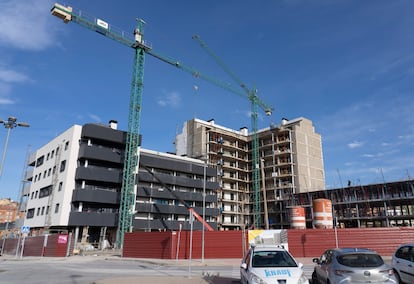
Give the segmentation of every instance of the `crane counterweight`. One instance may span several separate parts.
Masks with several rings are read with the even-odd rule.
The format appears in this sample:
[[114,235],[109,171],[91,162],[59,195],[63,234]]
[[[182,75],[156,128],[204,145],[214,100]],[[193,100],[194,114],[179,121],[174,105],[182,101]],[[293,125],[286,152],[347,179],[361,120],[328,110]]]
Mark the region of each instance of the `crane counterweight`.
[[66,7],[60,4],[57,3],[56,2],[51,10],[52,15],[53,15],[61,19],[66,23],[67,23],[72,20],[72,16],[71,16],[73,9],[72,7],[68,6]]

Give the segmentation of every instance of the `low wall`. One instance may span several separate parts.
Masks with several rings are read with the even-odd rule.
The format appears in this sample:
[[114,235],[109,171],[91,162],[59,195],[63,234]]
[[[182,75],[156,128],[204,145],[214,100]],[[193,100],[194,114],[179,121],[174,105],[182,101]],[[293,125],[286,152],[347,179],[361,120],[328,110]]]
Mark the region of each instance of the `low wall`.
[[393,227],[391,228],[355,228],[337,229],[335,234],[335,229],[317,229],[295,230],[288,230],[289,251],[296,257],[318,257],[328,248],[336,247],[336,241],[339,247],[356,247],[372,249],[376,251],[383,256],[391,256],[399,244],[405,243],[414,242],[414,227]]
[[[202,231],[194,231],[191,238],[191,231],[182,231],[180,232],[141,232],[127,233],[124,238],[123,257],[142,258],[175,259],[187,259],[191,258],[198,259],[202,258]],[[204,258],[241,258],[247,245],[246,236],[243,236],[243,231],[205,231],[204,240]],[[192,241],[192,246],[189,245]]]
[[63,257],[67,256],[68,246],[71,242],[72,244],[69,250],[69,254],[71,254],[73,247],[73,241],[70,234],[57,234],[55,235],[50,235],[40,236],[12,238],[1,240],[5,242],[4,243],[3,254],[21,256],[34,256],[57,257]]
[[[383,256],[391,256],[397,246],[403,243],[414,242],[414,227],[395,227],[391,228],[356,228],[336,229],[317,229],[287,230],[288,234],[288,243],[289,251],[296,257],[318,257],[328,248],[336,247],[336,242],[341,247],[356,247],[373,249]],[[175,259],[186,259],[190,258],[190,231],[182,231],[180,235],[178,232],[141,232],[127,233],[124,238],[123,257],[142,258]],[[204,245],[204,258],[242,258],[244,252],[247,247],[247,230],[244,236],[242,231],[206,231]],[[191,257],[197,259],[201,258],[202,252],[202,231],[193,231]]]
[[[319,229],[287,230],[287,234],[289,251],[296,257],[318,257],[328,248],[336,247],[336,243],[341,247],[356,247],[373,249],[383,256],[391,256],[399,244],[414,242],[414,227],[394,227],[392,228],[373,228]],[[123,252],[123,257],[140,258],[171,259],[198,259],[202,258],[202,231],[193,231],[192,236],[190,231],[182,231],[180,232],[137,232],[125,234]],[[217,258],[242,258],[248,246],[248,232],[236,231],[204,231],[204,258],[208,259]],[[23,256],[39,256],[62,257],[72,254],[73,246],[73,239],[70,234],[60,234],[47,236],[25,237]],[[21,255],[22,242],[23,238],[4,239],[3,254],[16,255]]]

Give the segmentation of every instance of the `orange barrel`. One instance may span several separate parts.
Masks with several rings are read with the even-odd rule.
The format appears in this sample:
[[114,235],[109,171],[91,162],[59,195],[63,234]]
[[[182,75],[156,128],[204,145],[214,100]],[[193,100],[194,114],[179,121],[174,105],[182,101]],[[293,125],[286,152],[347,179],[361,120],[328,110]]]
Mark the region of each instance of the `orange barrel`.
[[320,198],[322,199],[317,199],[313,200],[313,227],[316,228],[320,229],[333,228],[332,204],[331,200],[325,199]]
[[293,229],[306,229],[306,223],[305,212],[305,208],[300,206],[295,206],[291,208],[290,209],[290,227]]

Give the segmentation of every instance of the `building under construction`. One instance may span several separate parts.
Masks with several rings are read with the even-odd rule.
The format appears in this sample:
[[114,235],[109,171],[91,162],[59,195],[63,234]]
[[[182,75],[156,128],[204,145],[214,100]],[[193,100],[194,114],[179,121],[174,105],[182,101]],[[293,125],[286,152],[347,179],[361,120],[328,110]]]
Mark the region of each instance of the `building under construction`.
[[333,219],[338,226],[344,228],[377,227],[406,226],[414,227],[414,180],[408,180],[394,182],[364,185],[348,186],[348,187],[312,192],[300,193],[295,195],[295,204],[304,209],[307,228],[312,228],[315,217],[315,209],[313,205],[315,200],[324,199],[331,201]]
[[253,199],[252,176],[252,171],[253,134],[248,132],[247,127],[236,130],[231,129],[215,124],[214,120],[206,121],[195,119],[190,120],[185,123],[181,133],[176,136],[176,154],[206,160],[209,166],[217,167],[218,179],[220,186],[220,191],[218,195],[218,205],[220,212],[218,223],[221,229],[240,229],[248,227],[255,223],[253,219],[255,208],[260,207],[260,223],[263,228],[282,228],[289,225],[289,218],[287,209],[293,202],[295,194],[305,192],[320,191],[325,189],[324,171],[321,138],[320,134],[316,133],[310,120],[302,118],[291,120],[283,119],[281,125],[275,125],[257,132],[259,143],[259,150],[260,164],[253,166],[260,167],[261,192],[259,204]]
[[[260,160],[261,178],[260,212],[262,228],[315,228],[315,215],[326,214],[331,217],[324,221],[323,227],[332,227],[335,221],[339,227],[369,227],[414,226],[414,184],[412,180],[378,184],[351,186],[329,190],[325,189],[321,136],[316,133],[310,120],[303,118],[283,120],[281,124],[258,131]],[[252,136],[246,128],[235,130],[215,124],[214,120],[206,121],[194,119],[186,122],[180,134],[176,137],[176,148],[177,154],[206,160],[211,167],[217,167],[218,179],[220,186],[217,205],[220,211],[217,221],[221,229],[239,229],[249,227],[253,224],[254,203],[252,189]],[[318,201],[328,201],[329,206],[321,210],[328,212],[319,212]]]

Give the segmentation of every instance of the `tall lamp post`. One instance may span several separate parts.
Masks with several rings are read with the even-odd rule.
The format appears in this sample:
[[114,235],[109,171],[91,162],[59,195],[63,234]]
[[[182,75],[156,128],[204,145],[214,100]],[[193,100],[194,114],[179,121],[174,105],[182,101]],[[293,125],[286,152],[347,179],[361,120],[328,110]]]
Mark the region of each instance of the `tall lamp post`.
[[[204,161],[203,174],[203,200],[202,217],[205,222],[206,208],[206,177],[207,163],[207,159],[208,159],[207,157]],[[202,229],[202,262],[204,263],[205,244],[205,227],[203,224]]]
[[5,128],[8,129],[6,139],[3,150],[2,158],[0,166],[0,177],[1,177],[5,160],[10,133],[11,129],[12,129],[18,126],[24,127],[28,127],[31,126],[27,123],[23,122],[17,122],[17,118],[12,116],[11,116],[6,120],[0,120],[0,123],[4,124]]

